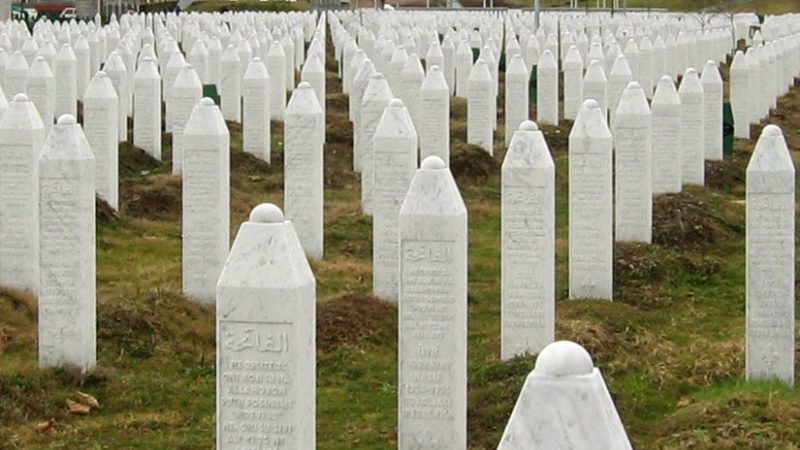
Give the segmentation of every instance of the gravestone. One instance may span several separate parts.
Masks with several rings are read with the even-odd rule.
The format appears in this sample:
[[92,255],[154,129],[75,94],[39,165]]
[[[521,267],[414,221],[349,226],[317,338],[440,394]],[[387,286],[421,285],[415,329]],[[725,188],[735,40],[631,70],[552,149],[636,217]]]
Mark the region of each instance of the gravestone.
[[704,94],[703,87],[697,74],[693,68],[688,68],[683,77],[678,91],[682,106],[681,113],[681,138],[680,142],[682,167],[681,174],[682,184],[691,184],[704,185],[704,151],[705,145]]
[[[173,88],[176,79],[183,68],[188,64],[184,58],[182,53],[178,51],[172,54],[169,59],[163,72],[162,83],[162,93],[164,98],[165,104],[166,132],[172,132],[172,125],[174,121],[173,114]],[[202,80],[200,84],[202,88]]]
[[203,84],[210,84],[211,79],[209,65],[209,54],[206,46],[202,40],[197,40],[191,48],[187,58],[188,62],[194,67]]
[[191,299],[203,303],[214,303],[216,296],[215,287],[228,253],[230,238],[229,225],[230,217],[230,141],[229,132],[219,109],[210,98],[203,98],[193,110],[183,131],[182,198],[182,255],[183,293]]
[[270,95],[271,89],[270,79],[267,69],[260,58],[256,57],[251,61],[243,79],[243,133],[242,138],[244,151],[251,154],[268,163],[271,161]]
[[501,260],[501,358],[505,360],[528,353],[537,353],[554,340],[555,306],[555,170],[553,160],[543,134],[534,122],[524,120],[514,134],[502,165],[501,224],[502,253]]
[[558,66],[554,54],[545,49],[540,58],[537,68],[537,124],[558,125],[559,115],[559,98]]
[[456,70],[456,96],[462,98],[468,98],[469,90],[469,78],[473,66],[472,51],[468,42],[462,41],[458,46],[456,50],[455,60]]
[[723,144],[722,140],[723,130],[723,82],[716,64],[713,60],[709,60],[704,67],[700,80],[704,91],[704,159],[711,160],[723,160]]
[[602,63],[595,59],[590,62],[583,79],[583,97],[584,101],[590,99],[595,100],[602,109],[605,115],[608,107],[607,96],[607,80],[604,72]]
[[283,121],[286,108],[286,59],[282,45],[277,41],[274,40],[267,55],[267,67],[271,83],[270,100],[271,120]]
[[119,101],[110,79],[106,73],[101,71],[96,74],[89,83],[83,98],[83,127],[86,138],[95,156],[96,189],[98,196],[107,202],[109,206],[115,210],[119,209],[118,156],[118,115]]
[[610,121],[613,127],[615,113],[624,90],[633,79],[630,68],[624,55],[617,56],[613,66],[609,74],[607,88],[607,97]]
[[127,74],[124,62],[119,54],[115,50],[109,56],[104,65],[104,69],[112,83],[119,100],[118,135],[119,142],[124,142],[128,140],[127,106],[129,100]]
[[677,144],[681,142],[681,114],[682,108],[680,98],[670,75],[664,75],[658,82],[652,102],[652,113],[651,117],[652,125],[652,195],[667,193],[677,193],[681,191],[681,148]]
[[183,68],[178,73],[171,89],[171,94],[172,98],[171,102],[172,155],[172,174],[177,175],[182,173],[184,149],[184,140],[183,131],[195,106],[200,102],[203,94],[203,87],[199,77],[191,64],[185,64]]
[[590,99],[585,101],[574,123],[569,136],[569,299],[588,298],[612,300],[612,273],[613,269],[612,252],[612,136],[607,125],[604,111],[596,101]]
[[302,81],[294,91],[286,109],[284,132],[284,205],[286,217],[294,223],[300,241],[308,257],[314,259],[321,259],[323,255],[324,226],[323,221],[323,167],[322,112],[313,90],[308,83]]
[[364,62],[368,59],[365,52],[361,49],[358,49],[354,54],[350,61],[348,68],[345,74],[346,77],[344,82],[346,83],[349,96],[348,101],[349,110],[348,111],[348,119],[353,122],[355,109],[355,99],[353,95],[352,90],[356,75],[361,68]]
[[651,169],[651,112],[644,92],[636,81],[630,83],[622,94],[613,124],[615,191],[615,240],[621,242],[635,242],[650,243],[652,239],[652,192]]
[[419,57],[412,53],[406,62],[399,76],[399,86],[401,87],[400,98],[405,105],[415,127],[419,127],[420,119],[419,114],[421,95],[421,89],[425,76],[425,72],[422,67]]
[[469,77],[469,88],[467,104],[467,142],[481,147],[491,155],[493,154],[493,135],[492,104],[494,100],[492,89],[493,80],[487,64],[484,60],[479,58],[473,67]]
[[77,85],[78,81],[77,66],[77,59],[69,44],[65,44],[59,52],[55,61],[55,73],[59,75],[55,78],[55,89],[56,93],[55,104],[55,115],[59,117],[64,114],[68,114],[74,117],[77,116]]
[[45,58],[41,56],[37,56],[34,61],[29,70],[27,80],[27,87],[26,91],[29,98],[35,105],[45,127],[45,132],[48,136],[54,122],[55,100],[55,79],[48,63]]
[[[325,113],[326,109],[325,105],[326,101],[325,86],[326,86],[325,73],[324,67],[320,58],[316,53],[312,53],[306,60],[301,73],[301,81],[305,81],[309,83],[314,90],[323,113]],[[325,118],[323,114],[323,119]]]
[[94,368],[96,361],[96,318],[95,163],[92,151],[79,125],[73,116],[65,115],[60,117],[44,144],[38,159],[39,237],[38,351],[40,368],[76,366],[83,373]]
[[437,156],[449,165],[450,141],[450,90],[442,70],[439,65],[434,65],[429,68],[421,89],[419,116],[419,121],[415,128],[418,130],[420,156],[423,160],[429,156]]
[[372,60],[366,59],[355,74],[351,91],[350,98],[352,99],[350,105],[353,116],[353,155],[354,169],[358,172],[363,172],[365,161],[361,153],[366,148],[360,139],[361,128],[358,124],[362,121],[361,116],[361,108],[365,91],[375,71]]
[[158,73],[157,61],[152,58],[145,56],[137,70],[134,80],[134,113],[133,134],[134,146],[140,148],[157,160],[161,160],[161,79]]
[[730,98],[731,106],[734,117],[734,134],[736,138],[750,139],[750,119],[751,115],[750,106],[751,101],[750,82],[752,75],[747,58],[741,51],[737,51],[732,61],[730,68]]
[[795,357],[795,169],[781,129],[774,125],[768,125],[762,131],[747,168],[746,183],[746,372],[748,380],[776,378],[790,385],[794,384]]
[[241,104],[242,98],[241,87],[242,79],[240,66],[242,62],[240,61],[238,53],[233,45],[228,45],[223,54],[221,59],[222,63],[220,70],[220,83],[218,87],[220,93],[221,111],[225,120],[241,123]]
[[564,61],[563,66],[564,71],[563,75],[564,81],[564,118],[570,120],[575,119],[583,101],[583,62],[579,52],[576,47],[572,46],[569,50]]
[[652,99],[653,95],[653,86],[657,79],[654,73],[654,59],[660,56],[655,54],[652,44],[648,36],[643,36],[639,48],[639,81],[648,99]]
[[556,449],[587,450],[603,449],[608,450],[632,450],[631,444],[601,373],[595,366],[587,351],[578,344],[568,341],[557,341],[547,346],[537,357],[535,367],[526,380],[498,446],[498,450]]
[[316,373],[315,328],[316,282],[291,222],[286,220],[278,207],[271,204],[261,204],[252,210],[249,219],[241,225],[219,279],[216,290],[217,310],[217,365],[216,448],[220,450],[240,449],[244,443],[257,443],[258,447],[294,449],[315,448]]
[[400,231],[399,368],[398,391],[399,401],[398,448],[402,450],[421,449],[465,449],[467,425],[467,211],[451,173],[442,160],[432,155],[423,161],[416,173],[400,210]]
[[399,243],[398,238],[399,214],[401,205],[417,168],[417,154],[418,138],[410,115],[400,99],[392,99],[382,115],[374,134],[373,166],[374,182],[373,235],[373,291],[376,297],[391,301],[398,301],[398,292]]
[[87,41],[83,35],[80,35],[75,42],[74,48],[74,52],[76,59],[76,71],[77,77],[76,92],[78,100],[83,100],[83,96],[92,77],[92,68],[90,64],[90,49]]
[[387,81],[381,73],[376,73],[371,76],[369,83],[363,92],[362,101],[359,111],[360,121],[353,126],[359,127],[358,154],[361,161],[361,206],[363,214],[372,215],[373,211],[374,177],[374,135],[385,109],[393,98],[393,94]]
[[514,133],[521,123],[529,119],[529,75],[524,61],[520,55],[515,55],[510,61],[506,70],[505,79],[505,145],[508,146]]
[[39,215],[37,199],[38,194],[37,159],[45,138],[44,126],[33,103],[22,93],[15,95],[6,112],[0,120],[0,241],[4,243],[0,248],[0,285],[36,293],[39,285]]

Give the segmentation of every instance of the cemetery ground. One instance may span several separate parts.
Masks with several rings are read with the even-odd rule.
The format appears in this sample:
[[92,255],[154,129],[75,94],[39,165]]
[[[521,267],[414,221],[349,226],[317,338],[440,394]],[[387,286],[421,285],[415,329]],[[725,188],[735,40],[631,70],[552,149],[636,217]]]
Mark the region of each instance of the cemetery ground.
[[[636,449],[797,449],[800,442],[800,393],[775,382],[744,383],[744,175],[760,126],[755,127],[754,140],[737,140],[734,153],[720,163],[707,163],[707,188],[686,188],[682,194],[656,197],[654,209],[654,245],[615,245],[614,301],[567,301],[567,140],[571,123],[543,128],[557,167],[557,339],[571,339],[585,346],[602,372]],[[187,301],[181,293],[181,179],[170,174],[170,164],[152,160],[141,151],[124,145],[120,147],[121,212],[117,215],[98,205],[98,368],[85,376],[69,370],[38,370],[36,355],[36,302],[31,296],[8,290],[0,292],[0,449],[196,449],[213,447],[215,394],[214,309]],[[360,214],[359,178],[352,170],[352,129],[347,120],[347,100],[334,73],[333,57],[329,52],[325,165],[325,259],[312,264],[317,283],[317,442],[320,449],[375,449],[396,447],[397,381],[397,307],[371,297],[371,219]],[[499,168],[503,155],[503,107],[499,104],[494,158],[466,143],[466,101],[456,98],[451,105],[452,167],[469,212],[469,448],[495,448],[525,378],[535,363],[533,355],[500,362],[500,197]],[[282,127],[273,122],[272,166],[241,152],[241,127],[231,123],[231,237],[252,207],[263,202],[282,204]],[[800,88],[781,98],[769,121],[782,127],[792,150],[800,146]],[[100,404],[84,415],[69,413],[67,400],[79,401],[79,391],[95,396]],[[163,135],[164,161],[170,161],[170,135]]]

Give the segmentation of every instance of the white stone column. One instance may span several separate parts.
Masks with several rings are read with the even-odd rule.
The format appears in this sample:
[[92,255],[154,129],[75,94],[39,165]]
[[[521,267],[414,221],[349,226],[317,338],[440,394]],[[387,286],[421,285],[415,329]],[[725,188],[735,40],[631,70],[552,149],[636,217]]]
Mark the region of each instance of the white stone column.
[[273,41],[267,56],[267,67],[270,78],[271,88],[270,97],[271,120],[283,121],[286,108],[286,85],[285,72],[286,58],[281,44],[277,41]]
[[120,55],[114,50],[105,62],[104,69],[112,83],[119,100],[118,135],[119,142],[126,142],[128,138],[127,109],[127,103],[129,100],[129,87],[128,85],[125,64]]
[[656,56],[649,38],[648,36],[644,36],[639,47],[639,81],[648,99],[652,99],[653,95],[653,87],[657,79],[658,79],[654,68],[654,60]]
[[641,86],[636,82],[631,82],[623,92],[615,116],[612,132],[614,142],[615,206],[615,240],[619,242],[635,242],[650,243],[652,239],[652,224],[651,137],[651,111]]
[[505,360],[528,353],[537,353],[554,340],[555,306],[555,170],[553,160],[543,134],[534,122],[524,121],[514,134],[502,165],[501,224],[502,251],[501,256],[501,358]]
[[492,88],[493,80],[487,64],[483,59],[479,58],[473,67],[469,77],[469,85],[467,105],[467,142],[481,147],[493,156],[493,137],[492,102],[495,101]]
[[324,228],[323,221],[323,171],[322,112],[313,90],[308,83],[302,82],[294,91],[286,109],[284,132],[284,203],[286,217],[295,224],[298,236],[308,258],[321,259],[323,255]]
[[77,96],[78,100],[83,100],[83,97],[86,90],[92,77],[92,71],[90,57],[90,50],[88,42],[84,36],[80,35],[75,42],[74,47],[74,52],[76,59],[76,68],[77,78],[76,82]]
[[533,448],[588,450],[595,449],[618,450],[633,450],[631,444],[601,373],[594,365],[590,355],[578,344],[568,341],[557,341],[547,346],[537,357],[534,370],[528,375],[498,446],[498,450],[527,450]]
[[730,99],[734,122],[734,136],[738,138],[750,139],[750,119],[751,115],[750,106],[751,101],[750,82],[751,74],[747,58],[741,51],[737,51],[732,61],[730,68]]
[[[172,90],[176,79],[179,73],[187,63],[182,53],[178,51],[172,54],[167,62],[162,74],[162,93],[165,103],[166,132],[173,132],[172,128],[173,118],[173,95]],[[202,80],[200,84],[202,90]]]
[[456,90],[456,96],[462,98],[467,98],[469,90],[469,77],[473,66],[472,57],[472,51],[468,42],[462,41],[458,46],[456,52],[455,58]]
[[220,92],[221,111],[225,120],[241,123],[241,85],[242,79],[240,66],[241,62],[235,47],[229,44],[223,53],[221,62],[219,92]]
[[27,78],[27,94],[29,98],[36,106],[45,127],[45,132],[47,136],[54,125],[55,97],[55,78],[46,59],[41,56],[37,56],[34,61],[29,70]]
[[420,158],[424,160],[429,156],[438,156],[449,166],[450,142],[450,90],[442,70],[438,65],[434,65],[429,68],[421,89],[421,93],[419,113],[419,122],[415,127],[418,131],[420,150]]
[[385,109],[393,98],[393,94],[387,81],[381,73],[376,73],[371,76],[370,81],[363,93],[361,105],[359,109],[360,120],[353,125],[359,127],[358,154],[361,161],[361,206],[363,214],[372,215],[373,211],[374,181],[374,135]]
[[198,40],[192,47],[188,55],[188,61],[195,69],[203,84],[209,84],[210,81],[209,56],[208,50],[202,40]]
[[301,80],[309,83],[312,87],[315,93],[320,106],[323,112],[322,118],[323,122],[322,129],[326,131],[326,73],[322,62],[316,53],[310,54],[302,68],[301,75]]
[[746,188],[746,375],[748,380],[769,379],[776,378],[790,385],[794,385],[795,356],[795,169],[780,127],[769,125],[763,129],[747,168]]
[[411,54],[405,64],[399,76],[399,83],[401,90],[398,95],[405,105],[415,127],[419,127],[420,117],[419,107],[421,99],[421,89],[425,76],[425,72],[422,67],[419,57],[415,54]]
[[700,79],[704,93],[704,158],[708,160],[723,160],[723,82],[716,64],[713,60],[708,60],[704,68]]
[[405,450],[425,448],[466,449],[467,385],[467,211],[451,173],[442,160],[436,157],[427,157],[415,174],[400,211],[400,291],[399,310],[398,449]]
[[3,89],[7,97],[12,98],[18,93],[26,93],[27,81],[29,67],[24,56],[20,51],[15,51],[9,58],[5,71]]
[[373,292],[377,297],[391,301],[398,301],[398,284],[399,250],[398,233],[400,208],[417,167],[417,154],[418,138],[410,115],[400,99],[392,99],[386,108],[376,129],[374,137],[373,166],[374,184],[373,233]]
[[612,227],[613,216],[612,201],[612,135],[608,128],[604,112],[597,102],[591,99],[585,101],[573,125],[569,138],[569,299],[592,298],[611,300],[613,292]]
[[134,79],[134,111],[133,136],[134,146],[140,148],[157,160],[161,160],[161,79],[158,73],[157,63],[153,58],[145,57],[139,66]]
[[266,67],[260,58],[256,57],[251,61],[243,79],[243,130],[242,134],[243,150],[269,163],[271,159],[270,91],[271,89],[270,78]]
[[44,144],[38,162],[39,196],[39,251],[38,346],[40,367],[78,367],[83,373],[91,370],[96,364],[96,293],[95,196],[95,163],[93,153],[80,126],[72,116],[65,115],[60,117]]
[[192,112],[184,130],[182,178],[182,252],[183,294],[195,301],[214,304],[215,299],[215,287],[228,254],[230,239],[230,141],[229,132],[219,109],[210,98],[203,98]]
[[7,111],[0,120],[0,241],[4,243],[0,248],[0,285],[36,293],[39,285],[39,228],[37,160],[45,139],[44,126],[33,103],[23,94],[16,94]]
[[559,95],[558,64],[553,53],[546,50],[541,55],[537,69],[537,123],[557,126],[559,122]]
[[651,117],[652,125],[652,159],[651,170],[653,195],[668,193],[678,193],[682,190],[681,175],[681,149],[679,145],[681,141],[681,114],[682,108],[680,98],[670,75],[664,75],[657,85],[652,102],[652,113]]
[[172,134],[172,173],[176,175],[182,173],[184,149],[184,140],[183,131],[195,106],[199,103],[202,98],[202,94],[203,88],[202,83],[192,65],[186,63],[183,68],[178,72],[171,89],[171,109],[172,113],[170,118]]
[[682,184],[691,184],[704,185],[704,150],[705,146],[704,93],[702,85],[695,69],[688,68],[683,77],[678,91],[682,105],[681,118],[681,142],[680,140],[682,168],[681,174]]
[[609,74],[607,88],[607,97],[609,113],[609,123],[613,126],[615,113],[624,90],[632,80],[632,75],[626,59],[624,55],[618,55],[615,60],[614,64]]
[[529,107],[529,75],[524,61],[520,55],[516,55],[511,58],[506,69],[505,76],[505,97],[504,101],[505,119],[505,144],[507,148],[512,137],[522,122],[528,120],[530,116]]
[[[262,442],[268,435],[271,443],[280,441],[279,447],[299,449],[315,449],[316,371],[316,282],[291,222],[286,220],[278,207],[271,204],[261,204],[252,210],[249,219],[241,225],[216,287],[217,355],[217,369],[216,449],[221,450],[239,449],[242,442]],[[265,387],[257,394],[250,393],[254,385],[250,378],[267,380],[257,385]],[[276,430],[271,434],[260,430]]]
[[358,124],[362,122],[361,115],[361,109],[365,92],[372,77],[375,72],[373,64],[368,58],[359,68],[354,76],[353,83],[351,87],[350,99],[350,112],[352,113],[353,131],[353,156],[354,170],[358,172],[363,172],[365,162],[362,153],[366,147],[361,141],[361,128]]
[[115,210],[119,209],[118,180],[119,175],[118,164],[118,127],[119,101],[110,79],[106,73],[102,71],[96,74],[89,83],[84,95],[83,106],[83,127],[86,138],[95,156],[96,189],[98,196],[104,200]]
[[78,81],[77,66],[77,58],[69,44],[65,44],[59,52],[56,58],[55,63],[56,68],[55,73],[59,74],[55,81],[56,96],[55,101],[55,115],[59,117],[64,114],[68,114],[74,117],[77,116],[77,85]]
[[569,50],[563,63],[563,70],[564,86],[563,90],[564,102],[564,118],[568,120],[574,120],[583,102],[583,62],[581,58],[580,53],[574,45]]
[[583,101],[590,99],[595,100],[602,109],[605,116],[608,108],[607,93],[607,79],[605,75],[602,63],[598,60],[591,60],[584,76],[583,81]]

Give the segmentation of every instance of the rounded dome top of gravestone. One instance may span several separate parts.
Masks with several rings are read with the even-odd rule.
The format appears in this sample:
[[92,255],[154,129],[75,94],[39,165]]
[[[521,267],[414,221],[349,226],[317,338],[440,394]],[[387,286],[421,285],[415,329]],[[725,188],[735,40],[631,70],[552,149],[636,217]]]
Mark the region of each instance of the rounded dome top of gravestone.
[[588,375],[592,373],[594,368],[593,362],[590,355],[583,347],[576,343],[569,341],[557,341],[548,345],[540,352],[535,364],[534,373],[542,375],[555,377]]
[[762,136],[771,137],[775,137],[782,136],[783,134],[781,129],[777,125],[771,124],[764,127],[761,133]]
[[436,156],[430,156],[424,159],[420,167],[425,170],[439,170],[446,169],[446,166],[444,162],[440,157]]
[[75,117],[69,114],[64,114],[59,117],[57,121],[58,126],[59,125],[76,125],[77,123]]
[[403,101],[401,99],[395,98],[389,102],[388,107],[394,108],[403,107],[404,105]]
[[206,107],[213,106],[215,105],[214,100],[208,97],[205,97],[201,99],[199,105]]
[[21,102],[28,102],[30,101],[26,94],[22,93],[18,93],[13,97],[12,102],[18,103]]
[[270,203],[263,203],[256,206],[251,212],[249,218],[249,222],[266,223],[284,223],[284,217],[283,213],[279,207]]
[[526,121],[521,122],[519,128],[520,131],[538,131],[539,129],[537,124],[533,121],[529,120],[524,120]]

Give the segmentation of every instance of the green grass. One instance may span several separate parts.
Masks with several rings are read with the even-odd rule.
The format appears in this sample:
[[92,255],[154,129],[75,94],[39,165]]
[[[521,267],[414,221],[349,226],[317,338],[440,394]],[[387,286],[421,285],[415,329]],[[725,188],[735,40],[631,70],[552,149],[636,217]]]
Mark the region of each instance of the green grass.
[[[773,383],[744,383],[744,245],[743,170],[755,141],[737,140],[735,155],[709,172],[708,188],[690,188],[682,195],[656,199],[656,244],[615,246],[615,302],[567,301],[567,137],[570,123],[557,127],[543,127],[557,167],[557,337],[584,344],[605,377],[633,443],[639,449],[791,448],[800,438],[800,393]],[[136,149],[121,147],[122,209],[116,218],[98,225],[98,370],[83,376],[68,370],[39,370],[36,366],[36,300],[20,292],[0,291],[0,449],[209,449],[214,443],[214,309],[189,302],[181,296],[180,181],[169,174],[169,164],[149,159]],[[359,179],[351,170],[351,131],[340,93],[328,93],[325,211],[326,258],[313,264],[317,283],[319,317],[337,319],[318,324],[320,345],[317,356],[317,440],[319,449],[387,449],[396,447],[397,381],[397,308],[387,304],[353,313],[345,295],[363,296],[371,291],[371,219],[360,214]],[[504,150],[499,132],[494,160],[465,145],[463,101],[453,100],[453,157],[463,162],[455,175],[469,212],[469,446],[476,449],[495,448],[534,356],[503,362],[499,359],[499,285],[500,193],[499,166]],[[282,204],[282,129],[276,122],[273,126],[273,164],[269,166],[241,153],[240,127],[231,124],[232,153],[231,210],[232,235],[251,208],[264,200]],[[781,114],[770,120],[783,126],[792,148],[799,144],[800,93],[795,89],[778,103]],[[102,405],[87,416],[69,415],[64,402],[80,390],[96,396]],[[36,432],[36,425],[53,418],[53,433]],[[675,226],[675,209],[682,209],[686,227]]]

